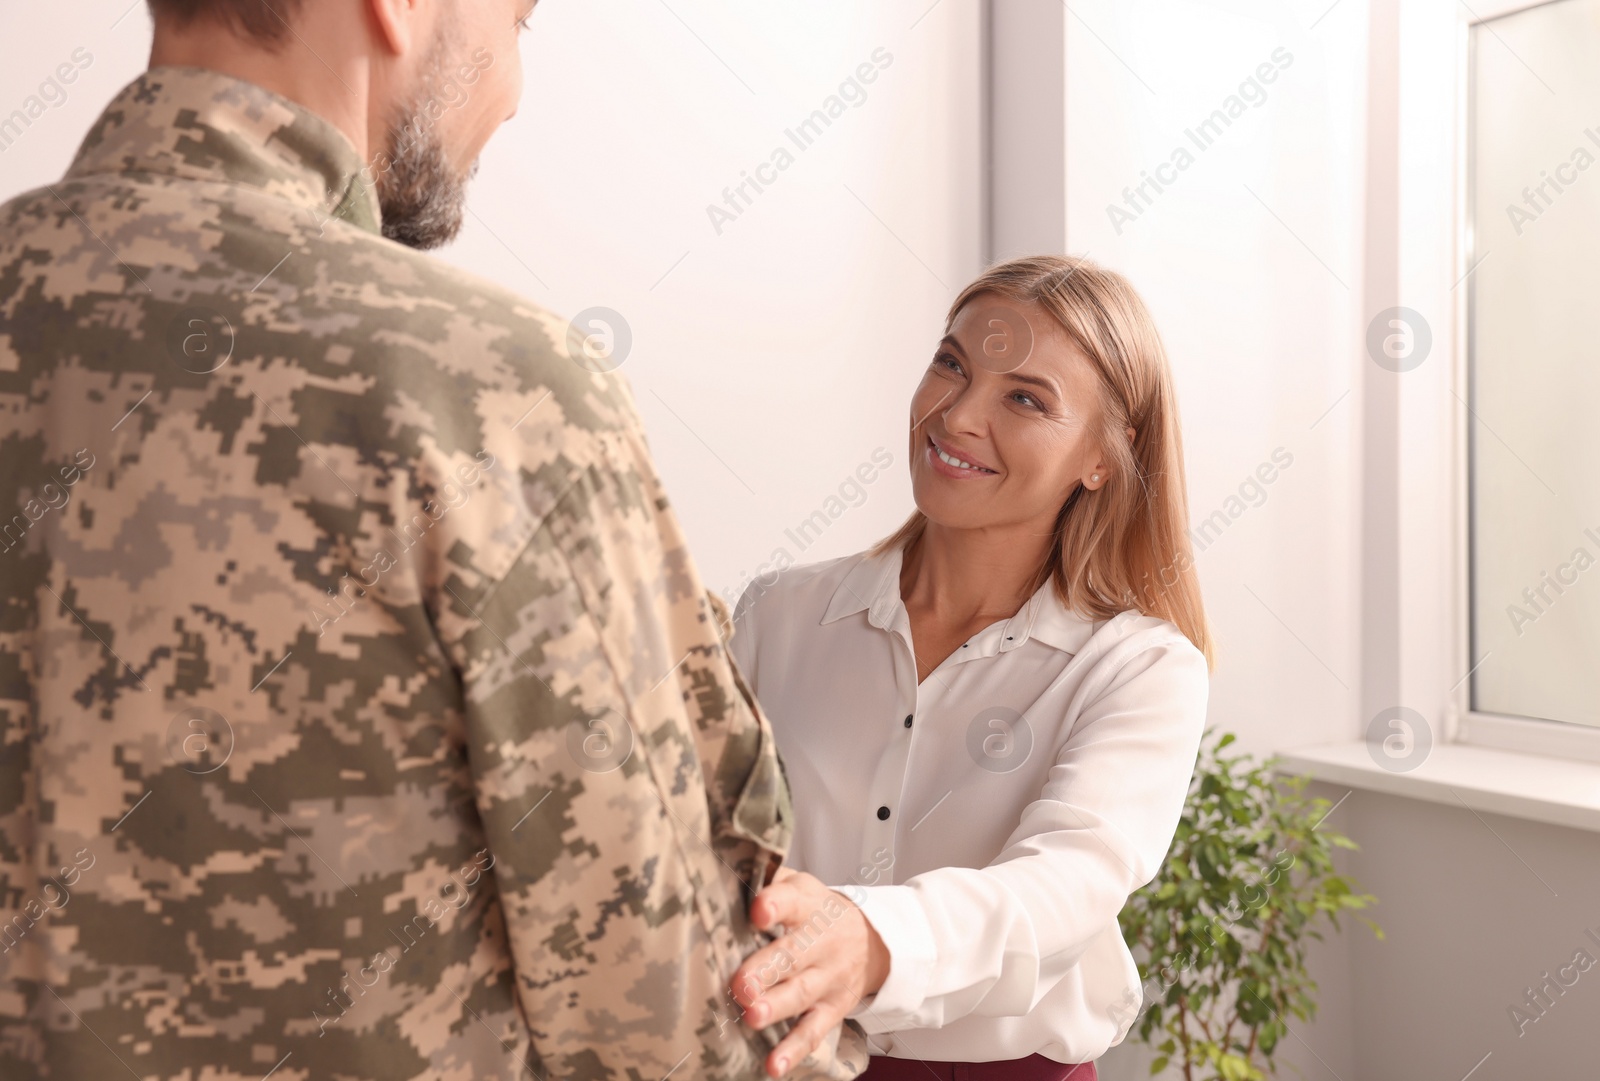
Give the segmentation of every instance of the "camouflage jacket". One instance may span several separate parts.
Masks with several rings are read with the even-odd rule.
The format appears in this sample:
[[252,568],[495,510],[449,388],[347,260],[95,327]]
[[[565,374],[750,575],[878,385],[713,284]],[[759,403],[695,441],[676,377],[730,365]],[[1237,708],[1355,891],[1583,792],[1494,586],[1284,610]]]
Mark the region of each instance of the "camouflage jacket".
[[[747,903],[786,851],[793,815],[770,729],[727,656],[725,610],[704,590],[654,468],[627,385],[574,352],[567,325],[514,295],[383,239],[370,176],[343,135],[305,109],[250,84],[197,70],[161,68],[136,80],[105,110],[63,181],[0,206],[0,1066],[7,1081],[137,1079],[567,1079],[755,1078],[781,1029],[747,1030],[725,990],[736,964],[764,939],[747,924]],[[866,1064],[858,1031],[848,1027],[796,1075],[847,1079]]]

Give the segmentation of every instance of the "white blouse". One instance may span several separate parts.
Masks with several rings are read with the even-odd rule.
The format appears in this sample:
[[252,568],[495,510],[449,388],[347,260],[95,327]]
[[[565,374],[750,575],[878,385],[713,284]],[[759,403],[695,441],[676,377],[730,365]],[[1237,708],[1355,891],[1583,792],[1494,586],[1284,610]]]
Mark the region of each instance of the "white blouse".
[[752,584],[739,603],[731,650],[772,722],[793,792],[797,823],[790,861],[856,901],[890,950],[892,968],[882,988],[853,1011],[877,1054],[948,1061],[997,1061],[1039,1054],[1066,1063],[1090,1062],[1121,1040],[1139,1010],[1140,981],[1116,920],[1129,894],[1152,879],[1162,864],[1181,812],[1205,721],[1209,674],[1202,654],[1170,623],[1131,611],[1094,623],[1064,608],[1048,582],[1012,618],[990,625],[961,646],[918,685],[906,609],[899,593],[900,551],[876,557],[862,554],[783,571],[772,585]]

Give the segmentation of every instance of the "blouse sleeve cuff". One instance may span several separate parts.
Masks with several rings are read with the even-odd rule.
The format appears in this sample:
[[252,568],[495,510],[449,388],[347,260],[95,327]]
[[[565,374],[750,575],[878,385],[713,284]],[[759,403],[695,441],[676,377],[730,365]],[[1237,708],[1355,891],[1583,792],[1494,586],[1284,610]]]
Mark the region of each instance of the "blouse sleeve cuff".
[[886,980],[875,994],[864,999],[847,1016],[861,1021],[867,1031],[887,1031],[916,1025],[915,1013],[924,1003],[937,956],[937,949],[930,923],[914,890],[906,886],[865,887],[853,885],[834,889],[858,905],[890,953],[890,969]]

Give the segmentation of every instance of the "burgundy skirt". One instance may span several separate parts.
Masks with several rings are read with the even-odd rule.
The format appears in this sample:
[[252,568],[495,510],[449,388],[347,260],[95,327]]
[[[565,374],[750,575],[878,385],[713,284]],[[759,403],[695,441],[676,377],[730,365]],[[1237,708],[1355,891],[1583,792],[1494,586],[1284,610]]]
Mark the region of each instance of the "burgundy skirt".
[[992,1062],[946,1062],[872,1055],[867,1069],[856,1081],[956,1081],[1098,1081],[1094,1063],[1063,1064],[1036,1054],[1023,1059]]

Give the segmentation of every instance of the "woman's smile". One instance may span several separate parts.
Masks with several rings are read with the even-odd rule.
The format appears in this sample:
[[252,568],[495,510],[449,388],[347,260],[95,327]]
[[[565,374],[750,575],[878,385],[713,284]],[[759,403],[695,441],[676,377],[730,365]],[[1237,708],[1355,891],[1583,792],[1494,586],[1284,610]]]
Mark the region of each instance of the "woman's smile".
[[997,475],[997,471],[988,467],[977,461],[965,452],[958,454],[952,452],[950,448],[930,435],[928,439],[927,459],[935,471],[943,475],[958,479],[973,479],[979,477]]

